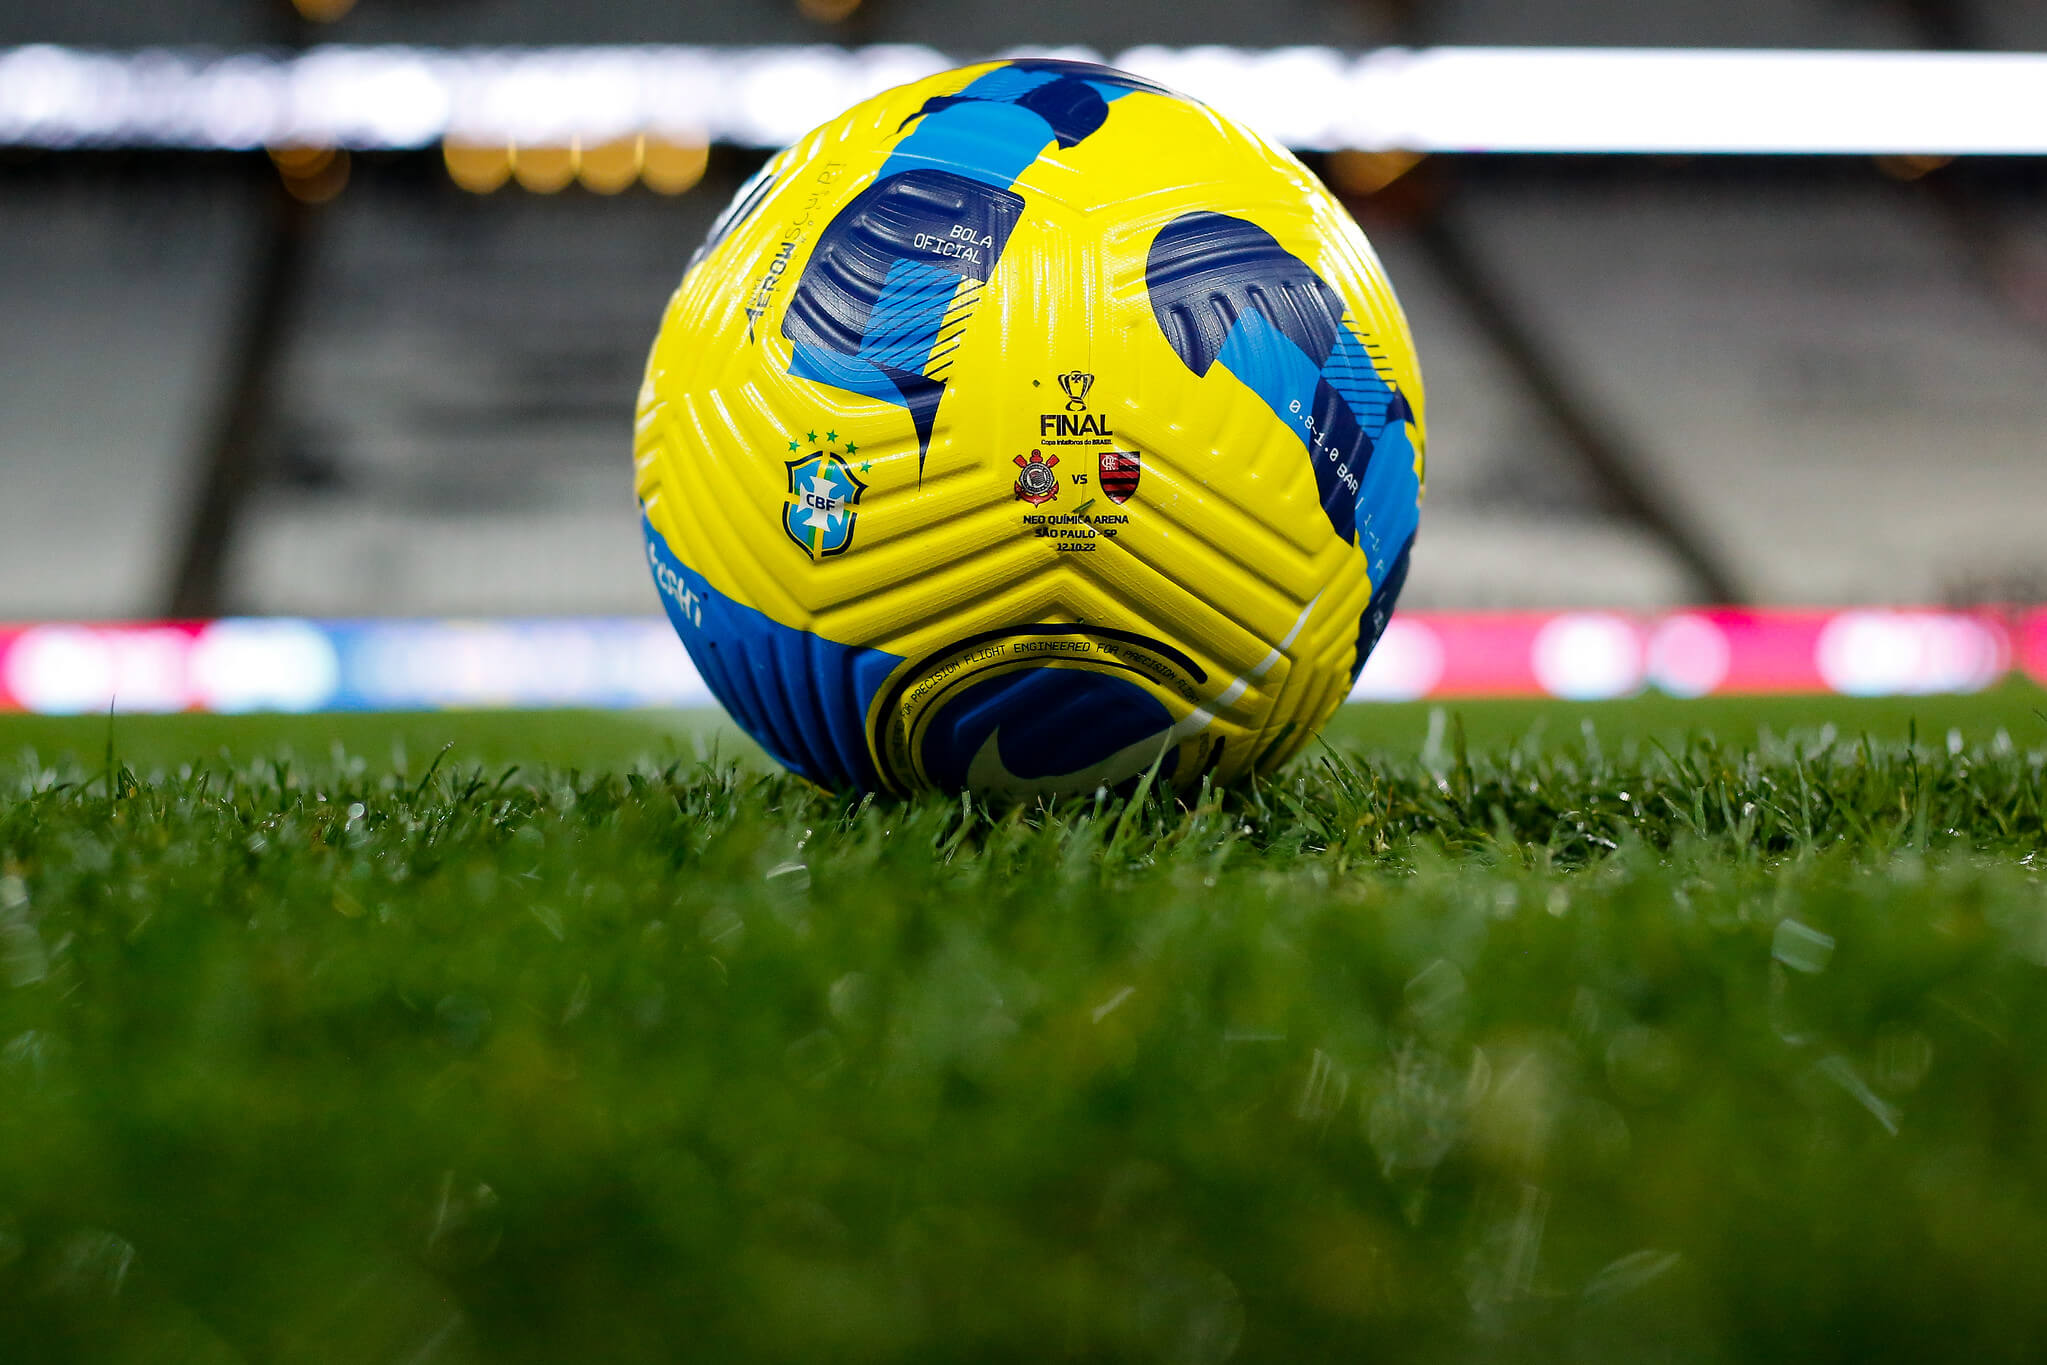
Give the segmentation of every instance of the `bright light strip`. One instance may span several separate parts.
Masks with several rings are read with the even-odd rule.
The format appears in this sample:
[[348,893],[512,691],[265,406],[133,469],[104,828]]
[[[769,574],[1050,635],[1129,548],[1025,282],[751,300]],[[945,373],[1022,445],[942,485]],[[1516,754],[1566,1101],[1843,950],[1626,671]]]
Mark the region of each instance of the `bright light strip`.
[[1554,153],[2047,155],[2047,55],[1890,52],[1724,51],[1494,48],[1387,52],[1364,57],[1353,70],[1347,144],[1364,149]]
[[[1320,46],[1265,50],[1140,46],[1105,60],[1203,99],[1295,149],[1555,153],[2047,155],[2047,54],[1498,48],[1386,49],[1359,56]],[[43,45],[0,50],[0,144],[46,148],[97,147],[240,149],[294,143],[373,149],[423,148],[446,138],[485,144],[590,144],[640,134],[682,141],[779,148],[858,99],[951,66],[955,59],[925,46],[725,48],[640,46],[491,50],[324,46],[295,57],[166,49],[121,54]],[[1063,48],[1052,55],[1104,61],[1095,51]]]
[[[0,625],[0,713],[409,711],[485,707],[711,707],[716,701],[664,618],[648,617],[473,621],[311,621],[277,618],[185,623]],[[1599,700],[1656,691],[1673,696],[1803,694],[1904,696],[1981,691],[2020,671],[2047,685],[2047,609],[2021,614],[1920,609],[1780,610],[1710,609],[1644,617],[1612,612],[1398,613],[1350,694],[1354,701],[1511,697]]]

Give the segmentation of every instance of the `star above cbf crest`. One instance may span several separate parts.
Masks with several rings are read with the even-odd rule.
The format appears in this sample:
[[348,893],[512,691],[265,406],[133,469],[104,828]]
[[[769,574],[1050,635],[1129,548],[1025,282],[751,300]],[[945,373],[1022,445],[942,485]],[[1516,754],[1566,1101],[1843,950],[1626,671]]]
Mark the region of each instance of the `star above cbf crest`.
[[[825,441],[817,445],[818,433],[809,431],[789,437],[788,450],[799,452],[798,457],[785,462],[788,480],[782,524],[786,533],[814,562],[846,552],[851,545],[861,496],[868,486],[857,477],[848,459],[856,449],[849,439],[842,452],[835,447],[839,436],[835,430],[824,433]],[[813,446],[804,454],[805,443]]]

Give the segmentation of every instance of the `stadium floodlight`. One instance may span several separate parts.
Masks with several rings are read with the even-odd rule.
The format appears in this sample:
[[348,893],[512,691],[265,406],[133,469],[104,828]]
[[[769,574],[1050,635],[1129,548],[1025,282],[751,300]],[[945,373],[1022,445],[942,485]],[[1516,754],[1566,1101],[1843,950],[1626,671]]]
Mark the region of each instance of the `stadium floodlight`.
[[[1076,48],[1036,53],[1114,64],[1202,99],[1297,150],[1578,153],[2044,155],[2047,146],[2047,54],[1980,53],[1501,48],[1384,49],[1360,55],[1315,45],[1272,49],[1143,46],[1110,56]],[[951,66],[956,58],[917,45],[477,49],[323,46],[296,56],[159,49],[122,53],[44,45],[0,49],[0,144],[53,149],[84,147],[244,149],[292,142],[376,150],[418,148],[446,139],[485,144],[584,144],[635,135],[772,148],[792,141],[839,107]]]

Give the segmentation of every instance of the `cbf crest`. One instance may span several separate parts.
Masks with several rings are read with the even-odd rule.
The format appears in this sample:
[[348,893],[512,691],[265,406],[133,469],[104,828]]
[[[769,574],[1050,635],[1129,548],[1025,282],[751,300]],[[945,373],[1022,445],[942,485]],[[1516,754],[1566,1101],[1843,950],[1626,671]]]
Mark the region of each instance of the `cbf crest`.
[[[842,452],[826,448],[812,450],[806,455],[786,461],[788,483],[782,525],[787,535],[815,561],[844,553],[851,546],[858,515],[858,505],[867,486],[858,476],[850,457],[857,453],[857,447],[848,440]],[[827,432],[826,445],[837,444],[837,432]],[[792,439],[788,449],[800,452],[803,443]],[[806,432],[805,441],[816,442],[818,433]]]

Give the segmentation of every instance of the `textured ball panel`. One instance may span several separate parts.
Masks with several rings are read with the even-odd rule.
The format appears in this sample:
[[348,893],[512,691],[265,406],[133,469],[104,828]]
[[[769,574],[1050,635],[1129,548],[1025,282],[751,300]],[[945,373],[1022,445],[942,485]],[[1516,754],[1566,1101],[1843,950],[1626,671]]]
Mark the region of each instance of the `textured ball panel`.
[[672,621],[715,694],[779,761],[829,787],[1061,792],[1117,783],[1153,768],[1173,780],[1232,780],[1282,764],[1327,720],[1380,634],[1403,579],[1422,492],[1424,433],[1420,377],[1400,309],[1357,227],[1296,160],[1198,103],[1107,68],[1023,59],[949,72],[869,100],[771,160],[723,215],[671,301],[641,392],[635,463],[650,564]]

